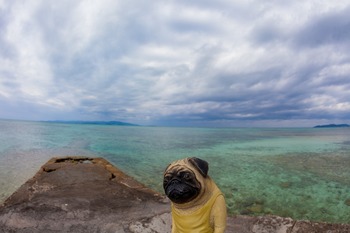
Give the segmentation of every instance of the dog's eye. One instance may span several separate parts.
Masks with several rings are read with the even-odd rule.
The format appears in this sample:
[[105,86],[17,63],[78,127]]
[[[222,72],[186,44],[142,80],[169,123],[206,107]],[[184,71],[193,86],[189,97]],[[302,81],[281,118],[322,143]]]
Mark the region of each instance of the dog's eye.
[[191,177],[189,173],[184,173],[183,176],[183,178],[187,180],[191,179]]
[[164,176],[163,183],[164,184],[166,184],[170,181],[171,177],[170,176],[166,176],[165,178]]

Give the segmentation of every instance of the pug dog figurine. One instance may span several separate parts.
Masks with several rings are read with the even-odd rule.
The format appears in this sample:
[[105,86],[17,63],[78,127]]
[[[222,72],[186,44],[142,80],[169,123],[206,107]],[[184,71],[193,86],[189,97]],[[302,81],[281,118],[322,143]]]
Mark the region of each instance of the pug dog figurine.
[[201,159],[194,157],[172,162],[165,170],[164,174],[163,187],[166,195],[171,201],[172,225],[172,233],[224,233],[226,226],[226,221],[227,213],[225,200],[222,193],[212,179],[208,175],[209,166],[207,162]]

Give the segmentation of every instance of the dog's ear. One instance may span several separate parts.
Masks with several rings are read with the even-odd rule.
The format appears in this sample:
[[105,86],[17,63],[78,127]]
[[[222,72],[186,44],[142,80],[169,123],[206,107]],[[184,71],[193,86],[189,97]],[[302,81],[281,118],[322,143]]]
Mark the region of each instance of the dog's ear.
[[208,162],[205,162],[207,161],[194,157],[192,157],[187,160],[199,171],[202,176],[206,178],[208,174],[209,166],[208,167]]

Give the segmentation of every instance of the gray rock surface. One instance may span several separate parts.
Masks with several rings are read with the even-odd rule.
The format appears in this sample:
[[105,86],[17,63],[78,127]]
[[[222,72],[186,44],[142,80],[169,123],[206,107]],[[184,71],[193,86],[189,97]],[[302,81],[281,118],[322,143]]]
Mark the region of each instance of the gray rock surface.
[[[165,233],[170,232],[171,226],[170,203],[164,196],[146,187],[122,172],[104,159],[100,158],[74,157],[53,158],[40,169],[35,176],[23,185],[0,206],[0,232],[43,232],[47,233],[54,232],[61,232],[88,233],[92,232],[135,233]],[[296,221],[292,219],[275,216],[252,217],[246,216],[236,216],[228,218],[227,232],[254,233],[314,233],[350,233],[350,225],[340,224],[319,223],[304,221]]]

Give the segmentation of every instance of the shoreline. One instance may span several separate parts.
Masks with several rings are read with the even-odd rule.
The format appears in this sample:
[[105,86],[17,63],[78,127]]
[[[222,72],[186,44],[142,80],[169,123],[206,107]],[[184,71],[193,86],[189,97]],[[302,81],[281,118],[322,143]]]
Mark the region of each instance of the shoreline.
[[[55,232],[59,231],[70,232],[154,232],[165,233],[170,232],[171,225],[170,204],[164,195],[152,190],[121,171],[103,158],[77,157],[70,156],[52,158],[30,179],[0,205],[0,228],[7,232]],[[237,216],[229,216],[227,220],[228,225],[226,232],[237,232],[244,233],[253,232],[260,233],[267,232],[271,233],[314,232],[324,232],[335,233],[350,232],[350,224],[327,223],[296,220],[275,216],[262,216],[256,217],[239,215]]]

